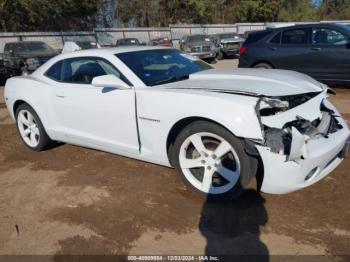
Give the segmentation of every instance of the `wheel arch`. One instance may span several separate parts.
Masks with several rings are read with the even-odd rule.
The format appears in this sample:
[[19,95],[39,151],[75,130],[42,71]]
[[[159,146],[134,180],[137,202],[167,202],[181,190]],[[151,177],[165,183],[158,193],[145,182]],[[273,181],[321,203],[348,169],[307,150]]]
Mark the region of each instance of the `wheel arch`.
[[19,99],[15,101],[13,105],[13,110],[12,108],[13,112],[13,114],[16,118],[16,112],[19,106],[23,104],[27,104],[32,107],[29,103],[23,100]]
[[208,118],[202,117],[195,116],[191,117],[188,117],[178,120],[171,128],[168,134],[166,144],[166,150],[168,157],[169,162],[173,167],[172,161],[172,157],[173,143],[175,142],[176,138],[183,129],[190,124],[196,121],[206,121],[211,123],[216,124],[224,128],[230,132],[234,137],[236,135],[235,134],[222,124],[218,122]]

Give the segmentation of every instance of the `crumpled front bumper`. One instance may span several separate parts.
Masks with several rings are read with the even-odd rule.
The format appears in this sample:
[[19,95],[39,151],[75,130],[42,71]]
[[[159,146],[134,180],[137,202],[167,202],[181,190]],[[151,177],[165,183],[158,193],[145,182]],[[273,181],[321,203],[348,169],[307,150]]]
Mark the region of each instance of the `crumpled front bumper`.
[[[337,119],[342,128],[326,136],[317,136],[308,140],[302,145],[304,153],[302,157],[290,160],[288,155],[272,152],[268,146],[262,145],[255,145],[258,151],[262,160],[264,168],[264,177],[261,188],[261,191],[274,194],[283,194],[295,191],[311,185],[319,181],[333,171],[343,160],[348,149],[350,132],[346,123],[334,106],[330,102],[326,101],[328,107],[334,111]],[[310,110],[315,106],[314,101],[310,101],[305,107],[300,107],[305,111],[304,116],[313,114],[307,111],[309,105],[313,107]],[[302,110],[297,109],[293,111],[299,111],[300,115]],[[319,100],[317,97],[315,100]]]

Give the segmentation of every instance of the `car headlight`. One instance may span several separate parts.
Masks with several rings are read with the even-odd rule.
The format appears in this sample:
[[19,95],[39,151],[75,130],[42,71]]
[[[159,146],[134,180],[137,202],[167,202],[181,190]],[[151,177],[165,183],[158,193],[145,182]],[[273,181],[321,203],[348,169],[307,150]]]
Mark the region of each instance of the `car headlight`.
[[30,58],[26,59],[26,64],[29,66],[38,66],[39,64],[39,60],[36,58]]

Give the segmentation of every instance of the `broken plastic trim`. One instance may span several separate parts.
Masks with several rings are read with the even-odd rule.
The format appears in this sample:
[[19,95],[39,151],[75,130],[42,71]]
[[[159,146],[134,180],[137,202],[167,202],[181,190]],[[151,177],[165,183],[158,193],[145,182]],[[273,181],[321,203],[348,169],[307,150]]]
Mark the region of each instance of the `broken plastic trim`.
[[322,101],[320,106],[320,110],[322,114],[322,117],[313,121],[310,121],[299,116],[296,116],[296,120],[291,121],[286,123],[281,129],[264,126],[264,135],[265,141],[264,145],[270,148],[271,152],[286,155],[287,157],[287,161],[292,161],[306,157],[306,144],[308,140],[321,136],[328,138],[328,135],[336,132],[343,127],[336,118],[339,117],[334,114],[334,111],[326,107]]

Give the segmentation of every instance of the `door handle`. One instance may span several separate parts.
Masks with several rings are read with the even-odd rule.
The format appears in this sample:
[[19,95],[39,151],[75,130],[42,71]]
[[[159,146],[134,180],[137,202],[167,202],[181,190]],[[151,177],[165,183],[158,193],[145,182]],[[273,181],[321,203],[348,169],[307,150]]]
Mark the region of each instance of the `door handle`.
[[321,48],[317,47],[313,47],[315,48],[311,48],[311,50],[316,51],[321,51]]
[[269,49],[273,51],[276,51],[278,49],[275,47],[270,47]]

